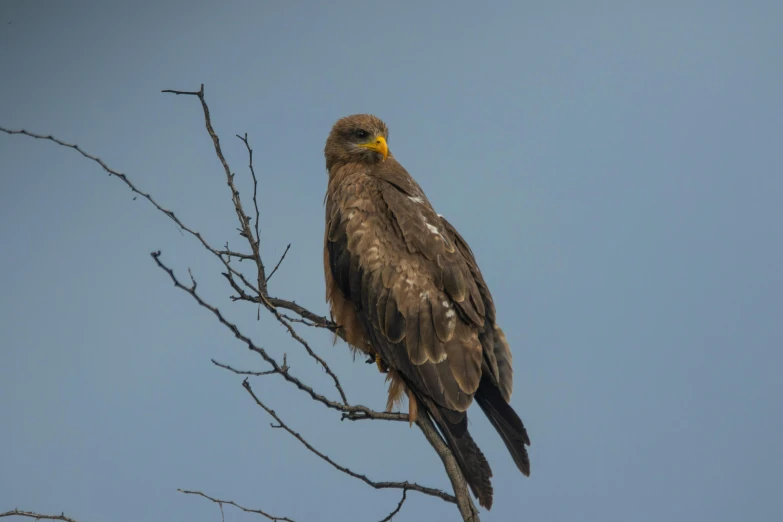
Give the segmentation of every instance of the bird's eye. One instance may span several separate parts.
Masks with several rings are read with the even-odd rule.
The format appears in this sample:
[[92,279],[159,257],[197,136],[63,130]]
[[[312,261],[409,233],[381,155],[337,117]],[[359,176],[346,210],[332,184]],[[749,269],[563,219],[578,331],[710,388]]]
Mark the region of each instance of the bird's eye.
[[366,139],[369,135],[370,134],[366,131],[361,129],[354,130],[354,134],[357,138],[362,139]]

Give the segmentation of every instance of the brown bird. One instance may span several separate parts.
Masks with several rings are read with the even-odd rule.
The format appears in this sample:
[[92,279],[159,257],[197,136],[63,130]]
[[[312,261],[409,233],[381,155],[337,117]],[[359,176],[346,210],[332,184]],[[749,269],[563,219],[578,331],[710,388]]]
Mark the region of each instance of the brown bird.
[[387,410],[407,394],[411,422],[424,412],[434,420],[454,455],[479,504],[490,510],[493,499],[490,466],[468,432],[467,411],[474,398],[500,435],[520,471],[529,477],[530,463],[526,448],[531,443],[521,420],[509,404],[513,380],[512,355],[502,330],[497,324],[493,300],[469,246],[449,222],[435,212],[423,191],[387,148],[388,130],[384,122],[372,115],[354,115],[336,121],[325,144],[325,156],[329,179],[325,202],[326,212],[324,263],[327,297],[334,321],[341,326],[348,344],[373,358],[381,371],[388,371],[389,391]]

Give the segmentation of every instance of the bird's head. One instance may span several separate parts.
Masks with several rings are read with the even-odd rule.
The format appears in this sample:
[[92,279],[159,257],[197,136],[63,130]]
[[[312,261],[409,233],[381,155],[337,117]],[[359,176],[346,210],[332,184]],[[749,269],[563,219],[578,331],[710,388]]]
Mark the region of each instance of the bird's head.
[[326,142],[324,151],[327,170],[337,164],[362,163],[371,165],[386,160],[389,154],[387,142],[388,136],[388,129],[385,123],[375,116],[366,114],[359,114],[342,118],[335,123]]

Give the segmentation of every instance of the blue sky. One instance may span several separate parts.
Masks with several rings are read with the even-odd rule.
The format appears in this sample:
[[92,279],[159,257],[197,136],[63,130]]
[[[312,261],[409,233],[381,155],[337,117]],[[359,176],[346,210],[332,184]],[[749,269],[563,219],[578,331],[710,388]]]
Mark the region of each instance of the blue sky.
[[[719,521],[783,519],[780,503],[783,281],[782,68],[779,2],[579,2],[431,2],[92,2],[44,3],[7,0],[0,8],[0,125],[54,135],[99,155],[216,244],[240,245],[227,189],[195,99],[160,94],[161,89],[195,90],[204,82],[214,122],[234,171],[246,176],[246,156],[234,133],[249,133],[260,176],[262,247],[269,263],[293,244],[269,291],[325,314],[322,263],[323,198],[326,182],[322,149],[331,124],[344,115],[370,111],[388,122],[392,152],[420,183],[433,203],[465,236],[478,258],[514,353],[514,406],[530,429],[532,477],[521,477],[479,408],[471,409],[471,430],[494,469],[495,505],[481,520]],[[237,377],[212,366],[210,358],[248,369],[268,369],[157,269],[148,254],[156,249],[180,275],[190,266],[205,296],[270,352],[287,358],[294,371],[328,394],[330,382],[276,323],[231,300],[218,264],[162,215],[73,151],[27,138],[1,135],[0,148],[0,508],[65,513],[84,521],[221,520],[216,505],[175,492],[177,488],[196,489],[297,520],[381,520],[398,502],[397,492],[375,491],[319,462],[251,402]],[[254,381],[254,388],[292,427],[340,462],[377,480],[409,480],[449,489],[440,463],[418,431],[401,424],[343,423],[273,376]],[[386,402],[383,378],[321,331],[302,331],[341,376],[350,400],[379,408]],[[454,507],[413,493],[396,520],[454,520]],[[228,521],[252,517],[227,509]]]

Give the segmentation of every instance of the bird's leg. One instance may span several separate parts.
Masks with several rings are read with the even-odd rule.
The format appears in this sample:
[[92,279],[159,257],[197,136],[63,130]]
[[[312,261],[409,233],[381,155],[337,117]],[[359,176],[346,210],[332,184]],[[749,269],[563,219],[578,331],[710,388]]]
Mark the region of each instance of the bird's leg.
[[387,373],[389,370],[388,366],[385,363],[381,358],[379,354],[375,354],[375,362],[377,366],[379,371],[382,373]]
[[376,353],[374,356],[368,354],[368,358],[366,361],[367,364],[373,364],[373,363],[377,365],[378,369],[381,373],[388,373],[389,369],[385,362],[381,359],[380,355]]

